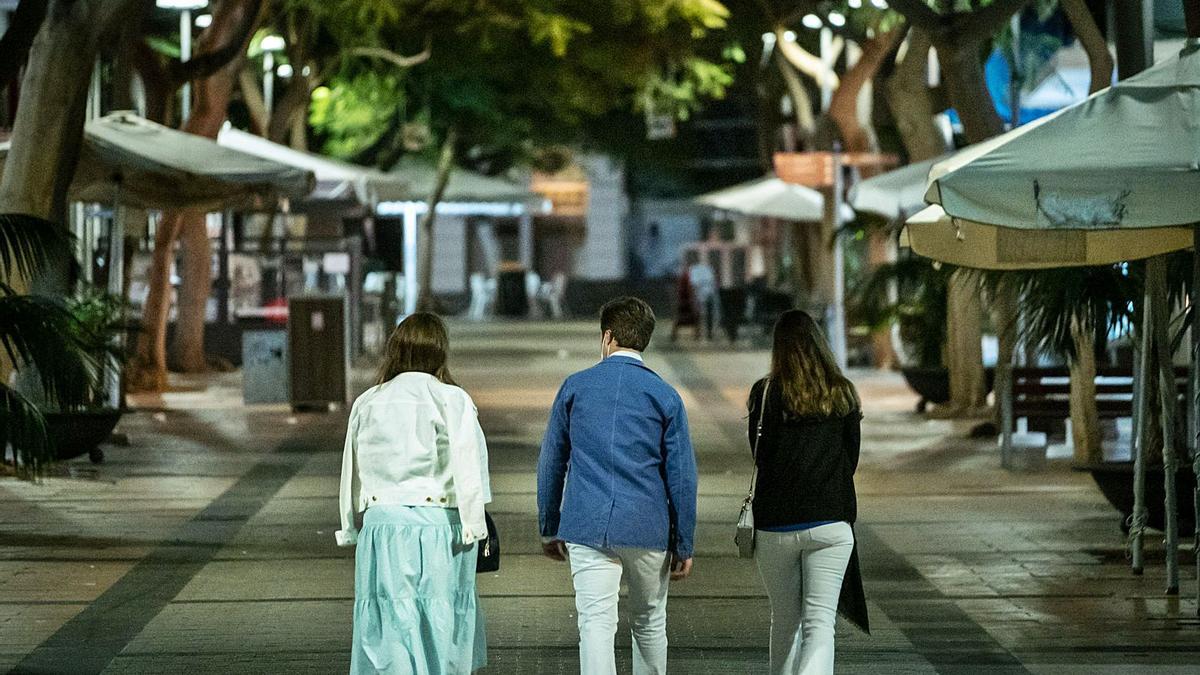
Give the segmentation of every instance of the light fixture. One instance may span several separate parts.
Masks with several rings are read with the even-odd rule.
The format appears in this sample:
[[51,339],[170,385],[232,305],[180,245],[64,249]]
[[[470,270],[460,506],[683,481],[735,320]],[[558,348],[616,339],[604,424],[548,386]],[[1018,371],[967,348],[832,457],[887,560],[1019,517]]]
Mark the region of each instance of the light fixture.
[[806,14],[802,19],[802,24],[806,27],[812,29],[820,29],[823,25],[822,20],[814,14]]
[[769,46],[773,46],[776,42],[776,35],[770,32],[762,33],[762,40],[764,45]]
[[276,72],[279,77],[284,78],[289,78],[293,76],[294,72],[293,67],[289,64],[282,64],[277,68]]
[[265,52],[276,52],[284,50],[286,44],[284,38],[281,36],[272,34],[263,37],[260,44],[260,48]]
[[205,7],[209,4],[208,0],[156,0],[156,6],[163,9],[184,10],[197,10]]
[[795,42],[797,37],[796,33],[790,30],[786,30],[784,34],[784,39],[789,42]]
[[848,0],[848,6],[852,9],[858,9],[862,7],[862,0]]
[[872,5],[879,9],[887,9],[888,7],[886,0],[871,0]]
[[208,28],[212,23],[212,14],[203,14],[196,17],[195,22],[195,26],[202,29]]
[[312,71],[311,67],[307,65],[306,65],[302,68],[302,72],[301,70],[303,76],[307,77],[311,75]]
[[830,12],[827,18],[830,24],[835,27],[841,27],[845,25],[846,21],[846,17],[842,14],[838,12]]

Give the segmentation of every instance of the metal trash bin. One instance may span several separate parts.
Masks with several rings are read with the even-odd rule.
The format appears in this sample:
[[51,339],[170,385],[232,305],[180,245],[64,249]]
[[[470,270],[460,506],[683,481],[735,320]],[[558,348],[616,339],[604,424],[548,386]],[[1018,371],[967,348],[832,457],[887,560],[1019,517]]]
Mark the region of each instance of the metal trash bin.
[[241,331],[241,342],[243,385],[243,401],[248,404],[276,404],[289,402],[288,351],[288,337],[286,329],[286,314],[280,311],[239,315],[236,322]]
[[290,388],[290,403],[294,409],[327,409],[332,405],[346,405],[349,393],[349,338],[346,299],[342,297],[309,296],[289,299],[288,328]]
[[519,264],[503,263],[500,268],[497,275],[497,290],[495,312],[498,316],[513,317],[526,317],[529,312],[529,303],[526,291],[525,268]]

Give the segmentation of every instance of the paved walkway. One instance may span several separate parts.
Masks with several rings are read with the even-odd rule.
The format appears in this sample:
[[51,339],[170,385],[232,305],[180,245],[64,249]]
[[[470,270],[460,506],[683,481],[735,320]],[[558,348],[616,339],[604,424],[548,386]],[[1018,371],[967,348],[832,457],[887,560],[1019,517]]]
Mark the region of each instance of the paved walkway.
[[[340,672],[348,665],[353,552],[332,546],[344,413],[294,415],[282,407],[246,409],[232,400],[237,376],[220,376],[214,387],[168,396],[122,422],[132,445],[109,448],[106,465],[70,462],[39,486],[0,477],[0,673]],[[1200,659],[1200,629],[1193,601],[1163,598],[1162,546],[1151,541],[1151,568],[1140,579],[1127,572],[1116,517],[1087,477],[1055,464],[1035,474],[1001,472],[992,444],[964,440],[966,428],[911,415],[912,397],[894,375],[858,373],[866,404],[858,531],[875,634],[869,637],[840,625],[838,670],[845,673],[1192,673]],[[562,377],[595,361],[600,345],[590,324],[454,324],[452,369],[478,402],[491,450],[496,517],[504,538],[503,571],[481,579],[491,647],[489,673],[576,673],[573,605],[565,567],[537,555],[533,468],[546,410]],[[736,558],[730,530],[749,473],[742,418],[747,387],[765,367],[766,353],[700,346],[671,351],[664,346],[649,355],[649,363],[680,388],[689,408],[702,477],[697,566],[693,578],[673,587],[669,625],[673,673],[765,673],[767,606],[753,565]],[[1185,595],[1194,582],[1190,550],[1183,565]]]

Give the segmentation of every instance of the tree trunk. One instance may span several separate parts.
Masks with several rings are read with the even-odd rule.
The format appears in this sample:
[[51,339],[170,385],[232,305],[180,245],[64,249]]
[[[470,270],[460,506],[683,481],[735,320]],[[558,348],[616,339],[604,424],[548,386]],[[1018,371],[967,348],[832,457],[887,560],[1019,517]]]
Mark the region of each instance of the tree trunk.
[[919,28],[913,28],[909,34],[907,51],[903,60],[898,63],[892,75],[886,82],[886,97],[910,162],[917,162],[936,157],[946,152],[947,148],[941,132],[934,122],[935,108],[926,73],[928,54],[933,42],[928,32]]
[[308,109],[312,88],[308,78],[302,75],[298,67],[288,87],[283,96],[276,101],[275,108],[271,113],[267,138],[274,142],[287,145],[289,136],[295,127],[295,121],[298,117],[303,121]]
[[142,313],[142,323],[134,355],[127,369],[127,384],[130,391],[163,391],[167,384],[166,357],[166,327],[172,300],[170,278],[171,268],[174,261],[174,243],[178,235],[181,224],[181,214],[164,214],[156,230],[152,261],[147,278],[149,292]]
[[1094,339],[1089,329],[1073,321],[1072,328],[1072,337],[1077,355],[1070,365],[1070,411],[1075,463],[1080,464],[1090,464],[1102,461],[1101,437],[1098,410],[1096,400],[1096,364]]
[[[1002,288],[991,298],[992,310],[992,319],[997,335],[998,348],[997,352],[997,377],[1001,367],[1014,365],[1015,356],[1018,339],[1018,327],[1019,305],[1016,289],[1008,286]],[[1000,405],[996,405],[994,413],[997,429],[1002,425]]]
[[[163,215],[156,239],[154,255],[149,275],[149,290],[136,352],[129,366],[130,388],[160,391],[166,386],[166,362],[165,337],[170,305],[170,268],[175,240],[180,236],[193,243],[182,250],[186,259],[181,261],[181,284],[175,340],[177,366],[186,372],[201,372],[207,368],[203,346],[205,309],[211,286],[211,257],[203,215],[191,217],[181,212],[168,212]],[[215,139],[226,119],[231,94],[243,65],[244,55],[235,58],[211,76],[194,83],[195,104],[191,115],[182,128],[186,132]],[[198,55],[215,51],[235,36],[252,4],[246,0],[227,0],[213,5],[213,23],[197,40]],[[202,236],[205,244],[198,243]]]
[[1090,92],[1094,93],[1110,85],[1113,77],[1114,62],[1104,37],[1084,0],[1060,0],[1060,4],[1088,58],[1090,71]]
[[792,102],[799,140],[802,146],[806,147],[810,144],[815,125],[811,99],[799,73],[788,60],[783,57],[780,52],[776,52],[776,63],[786,88],[789,98]]
[[987,87],[982,62],[979,55],[979,42],[956,43],[941,41],[936,45],[949,102],[958,114],[968,143],[977,143],[1003,133],[1005,129],[1004,124],[996,110]]
[[[1071,383],[1070,408],[1075,460],[1077,464],[1097,463],[1103,460],[1101,433],[1095,384],[1096,370],[1094,337],[1091,332],[1073,322],[1072,335],[1077,356],[1070,366]],[[1112,80],[1114,63],[1106,42],[1085,2],[1081,0],[1060,0],[1060,4],[1068,18],[1088,58],[1090,70],[1090,92],[1094,93],[1110,85]]]
[[206,215],[198,212],[183,212],[176,215],[180,220],[179,237],[180,244],[179,273],[181,280],[177,302],[178,307],[173,345],[175,360],[174,367],[181,372],[197,373],[207,371],[207,362],[204,341],[207,307],[212,285],[212,252],[207,230]]
[[46,17],[31,45],[4,173],[0,183],[0,211],[37,217],[62,226],[66,225],[67,193],[77,165],[86,113],[87,94],[99,43],[112,35],[125,17],[138,7],[138,0],[78,0],[74,2],[54,1],[48,7]]
[[432,289],[433,266],[434,262],[434,228],[436,221],[437,207],[441,200],[454,166],[454,153],[457,140],[457,131],[452,127],[448,130],[442,145],[437,163],[435,183],[428,199],[426,212],[420,222],[418,246],[419,287],[417,306],[417,311],[435,311],[436,303]]
[[[858,107],[861,91],[873,80],[887,57],[891,53],[902,36],[902,30],[892,30],[869,39],[862,46],[862,53],[852,67],[842,76],[840,85],[832,96],[828,113],[837,128],[846,152],[869,152],[875,149],[872,135],[861,122]],[[895,256],[890,236],[873,228],[868,235],[868,263],[873,268],[892,262]],[[887,369],[894,367],[898,359],[892,347],[890,329],[884,328],[873,333],[872,338],[873,361],[877,367]],[[878,172],[875,167],[868,166],[860,170],[864,179]]]
[[828,113],[837,128],[842,141],[844,152],[868,152],[872,150],[872,138],[868,131],[860,122],[858,111],[859,94],[867,84],[873,80],[887,57],[892,52],[902,35],[902,30],[895,29],[888,32],[879,34],[863,43],[861,55],[857,61],[842,77],[840,85],[832,95]]
[[986,405],[986,386],[984,369],[982,363],[982,304],[977,286],[966,271],[959,270],[952,274],[949,282],[948,297],[946,359],[950,377],[950,400],[942,414],[950,415],[975,415]]

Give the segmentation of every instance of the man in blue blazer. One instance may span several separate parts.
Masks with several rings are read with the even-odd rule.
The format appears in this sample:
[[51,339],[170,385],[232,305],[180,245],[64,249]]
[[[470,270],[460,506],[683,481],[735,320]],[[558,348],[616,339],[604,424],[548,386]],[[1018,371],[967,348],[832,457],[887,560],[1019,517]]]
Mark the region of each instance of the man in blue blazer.
[[601,310],[601,363],[567,378],[555,399],[539,457],[538,474],[539,521],[545,555],[556,560],[569,559],[576,596],[582,675],[615,675],[614,637],[616,632],[618,593],[623,575],[628,586],[631,609],[635,675],[665,674],[667,661],[666,610],[668,579],[685,579],[692,569],[697,493],[697,471],[684,406],[677,392],[644,364],[643,356],[656,324],[652,309],[641,299],[625,297],[608,302]]

